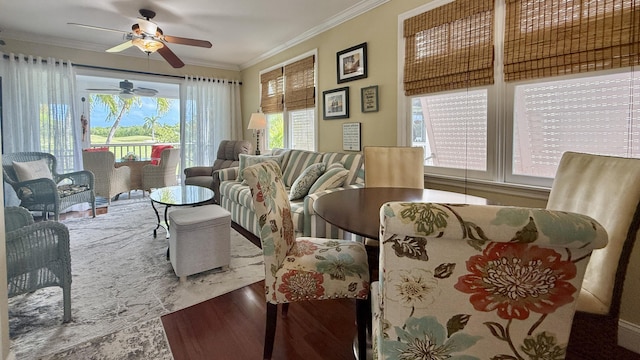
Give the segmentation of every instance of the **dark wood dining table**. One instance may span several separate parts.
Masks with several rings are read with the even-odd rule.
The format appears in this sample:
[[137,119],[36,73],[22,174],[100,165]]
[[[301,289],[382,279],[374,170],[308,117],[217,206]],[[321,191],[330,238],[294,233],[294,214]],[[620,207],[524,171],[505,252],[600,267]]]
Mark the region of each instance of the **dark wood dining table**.
[[346,231],[372,239],[378,239],[380,222],[379,216],[380,208],[384,203],[392,201],[449,203],[456,204],[478,204],[485,205],[491,203],[485,198],[460,193],[430,189],[388,188],[352,188],[322,195],[316,199],[313,206],[316,214],[328,222]]

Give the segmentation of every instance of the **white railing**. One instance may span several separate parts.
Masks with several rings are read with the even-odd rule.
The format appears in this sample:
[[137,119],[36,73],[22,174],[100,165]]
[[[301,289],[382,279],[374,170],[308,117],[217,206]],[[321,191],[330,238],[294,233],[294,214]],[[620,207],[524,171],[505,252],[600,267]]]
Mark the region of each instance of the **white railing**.
[[153,145],[171,145],[175,148],[179,147],[181,143],[128,143],[106,144],[97,144],[93,143],[90,147],[93,148],[97,148],[108,147],[109,151],[113,152],[115,156],[116,160],[120,159],[129,153],[132,153],[136,155],[138,159],[151,159],[151,150]]

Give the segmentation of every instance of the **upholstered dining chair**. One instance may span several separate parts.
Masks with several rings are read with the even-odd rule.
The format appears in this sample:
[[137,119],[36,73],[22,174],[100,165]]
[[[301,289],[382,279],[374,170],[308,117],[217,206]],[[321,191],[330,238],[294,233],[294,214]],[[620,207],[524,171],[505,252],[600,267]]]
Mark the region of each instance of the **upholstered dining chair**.
[[159,164],[157,165],[149,164],[142,167],[142,178],[143,190],[151,192],[151,189],[177,185],[177,166],[179,165],[180,157],[180,149],[176,148],[167,148],[162,151]]
[[63,224],[55,221],[44,221],[36,223],[28,210],[21,207],[6,207],[4,211],[6,248],[8,297],[29,293],[45,287],[58,286],[62,288],[63,296],[63,322],[71,321],[71,264],[69,234],[67,227]]
[[561,211],[503,206],[389,202],[380,208],[380,260],[379,281],[372,283],[371,290],[373,306],[373,346],[378,359],[564,359],[575,306],[592,249],[607,245],[607,232],[596,220],[584,215]]
[[131,190],[131,168],[124,166],[117,168],[115,166],[115,154],[109,151],[97,151],[93,152],[83,151],[83,162],[84,170],[90,171],[94,174],[95,182],[95,194],[106,198],[110,205],[111,199],[117,195]]
[[19,152],[2,154],[3,176],[4,181],[12,187],[21,201],[20,205],[32,211],[41,211],[44,217],[48,218],[49,212],[53,212],[55,220],[59,220],[59,216],[61,211],[73,205],[83,203],[89,203],[92,208],[94,218],[96,214],[95,195],[94,188],[95,182],[93,173],[85,170],[61,174],[57,173],[57,160],[53,154],[39,152]]
[[267,302],[264,359],[271,359],[275,335],[278,304],[282,304],[282,315],[286,315],[289,303],[307,300],[324,300],[342,298],[356,299],[356,319],[358,331],[358,359],[364,359],[366,351],[366,321],[368,316],[366,304],[369,290],[369,277],[367,255],[363,244],[347,240],[339,240],[304,237],[295,238],[291,211],[288,196],[285,190],[280,167],[273,160],[244,168],[243,175],[250,187],[252,200],[259,223],[265,270],[265,293]]
[[421,147],[390,147],[368,146],[364,148],[365,187],[395,187],[424,189],[424,149]]
[[[605,248],[593,251],[577,303],[577,310],[569,344],[569,353],[585,359],[613,359],[618,341],[618,331],[623,289],[633,246],[640,235],[638,231],[640,224],[640,159],[614,157],[572,152],[565,152],[561,158],[548,200],[547,209],[580,213],[587,215],[598,221],[609,233],[609,243]],[[630,279],[639,284],[638,280]]]

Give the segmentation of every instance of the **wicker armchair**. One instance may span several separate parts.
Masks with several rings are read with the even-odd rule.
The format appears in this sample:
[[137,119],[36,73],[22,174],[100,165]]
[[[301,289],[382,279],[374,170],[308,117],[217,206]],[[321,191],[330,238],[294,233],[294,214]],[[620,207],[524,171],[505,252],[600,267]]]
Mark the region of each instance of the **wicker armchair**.
[[71,321],[71,266],[69,236],[68,228],[60,223],[53,221],[34,222],[33,218],[27,209],[19,207],[7,207],[4,212],[5,220],[8,297],[29,293],[41,288],[56,286],[60,286],[63,291],[64,322]]
[[97,152],[83,152],[83,159],[84,169],[90,171],[94,174],[95,182],[95,194],[106,198],[110,205],[112,198],[122,193],[131,191],[131,169],[126,166],[115,168],[115,155],[109,151],[99,151]]
[[[32,211],[41,211],[47,219],[49,212],[53,212],[55,220],[59,220],[60,211],[76,204],[85,203],[90,203],[95,217],[96,209],[94,187],[95,182],[93,173],[84,170],[63,174],[57,174],[56,158],[52,154],[37,152],[19,152],[2,155],[3,175],[4,181],[12,186],[18,197],[21,201],[20,205]],[[13,162],[29,162],[43,160],[47,163],[52,178],[42,178],[24,181],[20,181],[13,166]]]
[[150,191],[152,189],[170,186],[177,185],[177,168],[180,158],[180,149],[170,148],[162,151],[160,162],[158,165],[149,164],[144,166],[142,169],[142,176],[143,190]]

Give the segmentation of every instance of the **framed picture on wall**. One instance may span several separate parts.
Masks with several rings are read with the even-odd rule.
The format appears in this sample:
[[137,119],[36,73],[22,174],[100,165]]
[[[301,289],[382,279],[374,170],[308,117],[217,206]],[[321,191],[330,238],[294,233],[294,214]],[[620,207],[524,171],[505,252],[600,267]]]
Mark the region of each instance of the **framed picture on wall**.
[[366,42],[341,51],[337,53],[337,82],[340,83],[366,78],[367,76],[367,45]]
[[323,92],[323,119],[338,119],[349,118],[349,87],[337,88],[339,89],[328,90]]
[[379,110],[378,103],[378,85],[361,88],[361,110],[363,113],[372,112],[376,112]]

